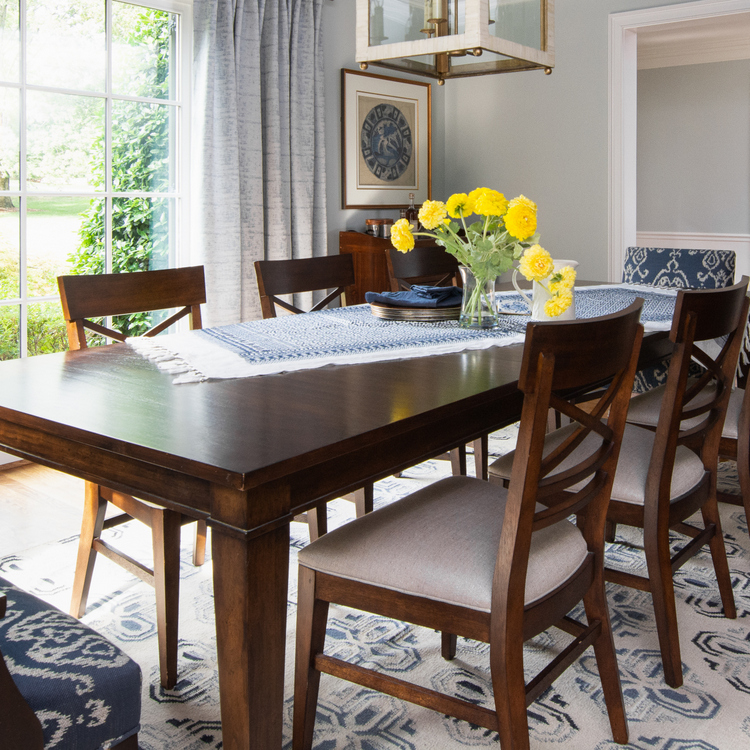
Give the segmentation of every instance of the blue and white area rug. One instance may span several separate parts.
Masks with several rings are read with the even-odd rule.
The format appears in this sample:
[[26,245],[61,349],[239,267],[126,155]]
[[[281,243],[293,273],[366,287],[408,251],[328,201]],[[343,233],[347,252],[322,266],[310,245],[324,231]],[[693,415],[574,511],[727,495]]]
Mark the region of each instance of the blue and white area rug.
[[[664,684],[650,595],[612,585],[608,590],[630,730],[629,750],[735,750],[750,746],[750,539],[743,510],[722,504],[722,517],[739,616],[734,622],[723,618],[709,557],[703,552],[682,568],[677,577],[677,601],[685,679],[683,688],[675,690]],[[204,750],[221,748],[221,740],[210,562],[198,569],[191,565],[191,526],[183,534],[180,628],[179,682],[172,692],[159,687],[153,590],[102,557],[97,564],[86,621],[140,662],[144,676],[142,727],[139,737],[142,750]],[[488,645],[459,639],[457,658],[450,664],[441,658],[439,633],[342,608],[331,608],[327,647],[328,652],[487,705],[492,706]],[[494,733],[323,675],[314,747],[320,750],[453,750],[500,746]],[[611,750],[621,747],[612,741],[592,649],[529,708],[532,749]],[[54,544],[32,548],[19,555],[0,558],[0,574],[67,611],[78,537],[71,537]],[[376,506],[389,503],[449,473],[448,461],[430,461],[376,484]],[[307,528],[292,523],[285,724],[285,748],[290,746],[297,551],[307,543]],[[133,555],[149,561],[150,533],[137,523],[111,531]],[[621,535],[608,553],[630,570],[643,565],[638,534]],[[560,642],[552,631],[527,644],[526,663],[530,671],[548,659]],[[329,504],[329,523],[334,526],[353,518],[353,505],[343,500]],[[512,448],[515,436],[511,427],[493,437],[490,451],[497,455]],[[738,492],[735,464],[722,464],[721,488]]]

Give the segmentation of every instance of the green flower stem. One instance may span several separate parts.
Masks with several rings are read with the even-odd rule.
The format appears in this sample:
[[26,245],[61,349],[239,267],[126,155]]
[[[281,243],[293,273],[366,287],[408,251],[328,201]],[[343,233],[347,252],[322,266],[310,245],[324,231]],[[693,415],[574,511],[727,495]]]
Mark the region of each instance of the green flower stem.
[[[475,286],[472,290],[468,300],[463,308],[464,314],[470,321],[476,319],[477,325],[481,328],[483,317],[483,303],[487,306],[488,310],[492,311],[494,305],[492,300],[485,290],[489,277],[478,276],[472,272],[475,280]],[[467,267],[471,270],[471,266]]]

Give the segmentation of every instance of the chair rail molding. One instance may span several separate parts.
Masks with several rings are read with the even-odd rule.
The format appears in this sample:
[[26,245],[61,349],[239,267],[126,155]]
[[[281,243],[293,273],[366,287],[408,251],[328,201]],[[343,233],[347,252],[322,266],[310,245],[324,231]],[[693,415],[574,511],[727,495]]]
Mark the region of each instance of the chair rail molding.
[[[620,278],[626,247],[641,244],[637,239],[636,222],[636,141],[637,119],[637,31],[662,24],[711,18],[750,11],[750,0],[698,0],[667,6],[609,14],[609,220],[608,263],[609,280],[614,281]],[[740,268],[738,256],[738,273]]]

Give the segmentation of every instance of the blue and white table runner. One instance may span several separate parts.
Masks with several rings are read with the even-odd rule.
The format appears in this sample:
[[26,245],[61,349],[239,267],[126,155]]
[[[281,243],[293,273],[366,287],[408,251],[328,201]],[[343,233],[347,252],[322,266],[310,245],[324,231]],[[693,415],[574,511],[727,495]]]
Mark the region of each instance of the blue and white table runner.
[[[353,364],[427,356],[522,343],[529,315],[500,315],[500,326],[489,330],[468,330],[459,327],[457,321],[431,322],[389,321],[373,316],[369,305],[358,305],[200,330],[151,338],[130,338],[127,343],[144,356],[155,361],[159,367],[175,375],[175,383],[257,376],[320,367],[333,364]],[[676,294],[676,290],[622,284],[614,286],[575,287],[577,318],[590,318],[624,309],[639,296],[646,299],[641,318],[646,331],[670,329]],[[501,310],[528,313],[528,307],[516,292],[497,293]]]

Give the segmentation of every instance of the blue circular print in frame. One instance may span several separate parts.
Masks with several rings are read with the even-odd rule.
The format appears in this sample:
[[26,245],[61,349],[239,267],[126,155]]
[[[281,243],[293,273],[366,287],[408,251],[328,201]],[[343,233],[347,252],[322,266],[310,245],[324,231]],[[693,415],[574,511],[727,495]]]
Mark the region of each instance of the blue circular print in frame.
[[405,116],[398,107],[387,103],[381,103],[372,108],[365,117],[362,127],[360,139],[361,152],[367,166],[371,173],[381,180],[389,182],[397,180],[409,166],[413,151],[413,138],[411,128]]

